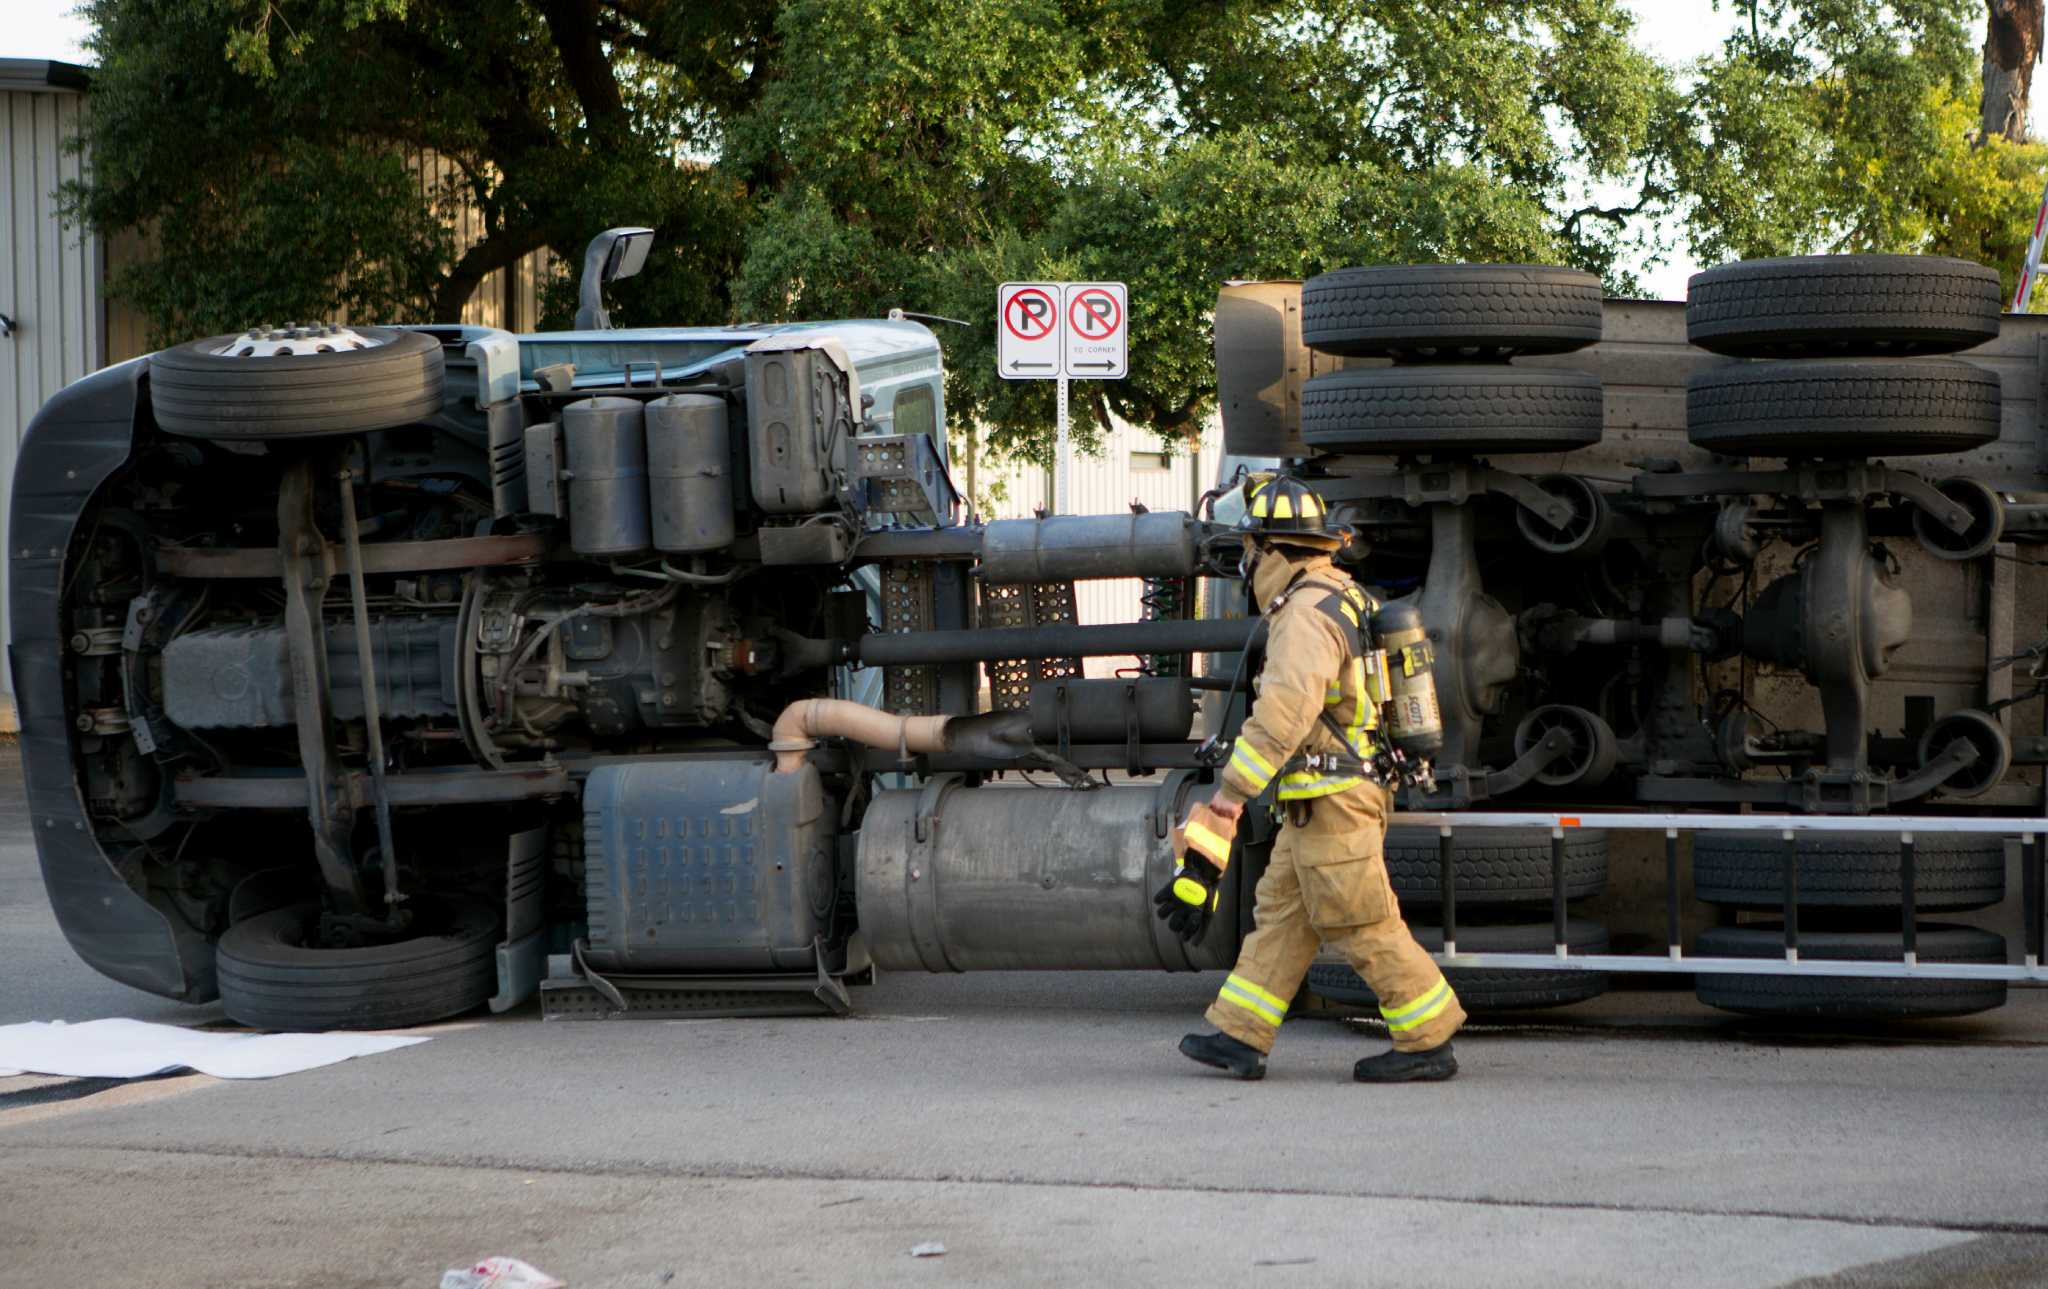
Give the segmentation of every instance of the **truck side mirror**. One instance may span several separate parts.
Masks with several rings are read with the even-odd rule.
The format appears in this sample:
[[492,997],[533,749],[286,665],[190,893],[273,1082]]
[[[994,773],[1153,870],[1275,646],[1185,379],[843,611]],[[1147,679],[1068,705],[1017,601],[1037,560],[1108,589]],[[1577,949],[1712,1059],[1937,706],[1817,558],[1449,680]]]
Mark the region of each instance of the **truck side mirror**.
[[574,326],[580,330],[605,329],[612,325],[603,303],[603,286],[637,274],[643,267],[653,240],[653,230],[640,227],[619,227],[606,230],[591,240],[586,249],[579,291],[579,305]]

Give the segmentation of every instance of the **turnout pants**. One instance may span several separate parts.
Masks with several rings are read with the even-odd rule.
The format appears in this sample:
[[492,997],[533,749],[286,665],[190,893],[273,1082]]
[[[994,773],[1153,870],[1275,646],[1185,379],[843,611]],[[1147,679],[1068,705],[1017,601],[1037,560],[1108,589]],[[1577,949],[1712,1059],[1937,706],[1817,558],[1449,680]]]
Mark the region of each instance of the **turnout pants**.
[[1378,785],[1366,784],[1315,800],[1307,824],[1284,823],[1268,867],[1256,888],[1255,928],[1244,942],[1237,963],[1205,1017],[1218,1030],[1269,1053],[1287,1009],[1323,942],[1338,950],[1377,995],[1396,1050],[1430,1049],[1449,1039],[1465,1020],[1465,1012],[1433,959],[1415,940],[1401,916],[1386,870],[1382,847],[1391,795]]

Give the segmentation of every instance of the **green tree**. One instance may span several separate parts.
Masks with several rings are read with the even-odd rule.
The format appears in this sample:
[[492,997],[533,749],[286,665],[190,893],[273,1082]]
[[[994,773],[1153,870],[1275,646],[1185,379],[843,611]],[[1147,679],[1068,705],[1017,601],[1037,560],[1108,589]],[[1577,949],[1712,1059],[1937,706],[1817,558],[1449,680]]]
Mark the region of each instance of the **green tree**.
[[[993,284],[1005,278],[1107,277],[1132,285],[1132,378],[1090,390],[1098,426],[1112,411],[1171,435],[1197,426],[1214,388],[1208,320],[1219,284],[1232,277],[1298,276],[1348,263],[1471,258],[1562,260],[1606,272],[1619,287],[1630,212],[1643,208],[1652,122],[1669,93],[1668,76],[1630,42],[1631,18],[1614,0],[1201,3],[1190,0],[790,0],[777,19],[778,57],[764,94],[731,134],[727,164],[761,177],[735,292],[742,314],[778,317],[871,312],[894,305],[974,320],[966,332],[947,331],[952,411],[989,427],[998,447],[1043,452],[1053,396],[1043,383],[1002,383],[993,372]],[[1591,200],[1594,187],[1636,182],[1635,196],[1616,210]]]
[[2048,164],[2048,149],[1980,132],[1981,73],[1969,26],[1983,8],[1981,0],[1747,0],[1736,7],[1745,19],[1720,53],[1700,64],[1663,150],[1692,249],[1701,262],[1782,254],[1867,251],[1960,255],[1999,268],[2012,288]]
[[[741,191],[728,175],[688,159],[712,139],[720,121],[749,102],[748,44],[767,38],[768,0],[719,5],[715,27],[693,9],[652,0],[549,0],[537,4],[449,0],[88,0],[97,70],[85,142],[94,163],[90,179],[69,192],[73,216],[102,231],[144,230],[152,253],[111,285],[144,309],[161,339],[237,329],[255,320],[318,317],[345,308],[355,317],[418,320],[455,317],[485,277],[544,245],[570,254],[607,223],[644,222],[662,234],[663,250],[631,288],[636,303],[669,316],[720,317],[737,252]],[[458,255],[445,225],[458,198],[479,215],[483,235]],[[446,185],[426,184],[408,163],[426,153],[452,162],[457,177]]]
[[[1196,424],[1212,388],[1206,320],[1218,283],[1232,276],[1304,274],[1346,262],[1469,257],[1567,259],[1614,275],[1626,220],[1585,200],[1592,186],[1639,170],[1665,80],[1629,40],[1629,19],[1614,0],[1214,3],[1190,0],[755,0],[720,6],[598,0],[88,0],[100,66],[89,138],[97,169],[73,195],[75,213],[99,229],[148,229],[155,253],[116,283],[170,336],[348,308],[354,316],[451,317],[488,273],[543,245],[570,256],[601,226],[642,221],[661,233],[657,262],[622,291],[624,316],[680,322],[867,314],[897,306],[962,316],[974,325],[947,335],[954,410],[1027,450],[1042,444],[1051,395],[1043,386],[1004,386],[991,375],[993,285],[1004,277],[1093,274],[1133,282],[1134,378],[1104,388],[1092,405],[1174,433]],[[458,195],[481,212],[485,236],[458,256],[442,224]],[[454,161],[460,190],[423,190],[405,160],[426,151]]]
[[[170,338],[334,311],[401,319],[453,317],[487,274],[544,245],[571,259],[599,228],[632,221],[656,228],[659,248],[644,275],[621,285],[618,316],[652,324],[873,315],[894,307],[964,319],[945,327],[953,421],[987,426],[998,450],[1043,455],[1052,417],[1047,385],[998,381],[993,369],[995,283],[1012,278],[1116,277],[1132,284],[1132,377],[1088,386],[1082,437],[1116,414],[1174,437],[1199,426],[1214,396],[1209,318],[1218,285],[1231,277],[1303,276],[1341,264],[1469,259],[1559,261],[1598,271],[1618,293],[1683,236],[1701,259],[1840,248],[1945,251],[2011,268],[2030,220],[2043,155],[2003,137],[1982,139],[1970,20],[1981,0],[1730,0],[1746,22],[1722,52],[1692,68],[1666,68],[1642,52],[1621,0],[743,0],[715,6],[640,0],[87,0],[100,67],[89,126],[92,177],[70,194],[76,215],[99,230],[144,229],[154,252],[116,282]],[[445,225],[457,197],[481,214],[483,237],[459,249]],[[422,185],[408,158],[446,157],[459,177],[442,189]]]

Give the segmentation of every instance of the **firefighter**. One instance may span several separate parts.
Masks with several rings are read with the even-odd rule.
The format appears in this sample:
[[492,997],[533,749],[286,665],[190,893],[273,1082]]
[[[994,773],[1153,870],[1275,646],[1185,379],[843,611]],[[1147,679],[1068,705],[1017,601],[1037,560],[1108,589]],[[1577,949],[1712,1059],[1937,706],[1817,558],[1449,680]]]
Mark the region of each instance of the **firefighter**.
[[1253,603],[1268,619],[1267,645],[1255,701],[1229,756],[1213,801],[1196,807],[1175,837],[1182,858],[1174,880],[1156,896],[1160,914],[1186,939],[1200,938],[1216,908],[1231,838],[1247,802],[1272,787],[1281,830],[1256,891],[1255,926],[1206,1018],[1220,1032],[1187,1035],[1179,1047],[1186,1056],[1245,1080],[1258,1079],[1292,999],[1322,943],[1338,950],[1376,994],[1394,1048],[1356,1062],[1354,1078],[1371,1083],[1448,1079],[1458,1071],[1450,1040],[1466,1015],[1438,966],[1410,934],[1389,881],[1382,850],[1393,796],[1373,764],[1386,665],[1369,634],[1374,603],[1330,557],[1349,537],[1326,526],[1323,501],[1299,479],[1256,475],[1248,484],[1243,530],[1244,568]]

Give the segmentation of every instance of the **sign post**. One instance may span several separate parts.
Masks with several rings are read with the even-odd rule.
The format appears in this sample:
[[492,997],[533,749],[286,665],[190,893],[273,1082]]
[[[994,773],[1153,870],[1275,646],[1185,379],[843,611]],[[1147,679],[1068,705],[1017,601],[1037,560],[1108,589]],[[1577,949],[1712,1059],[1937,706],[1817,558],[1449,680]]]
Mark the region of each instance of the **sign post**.
[[1123,379],[1128,373],[1128,292],[1122,282],[1010,282],[998,286],[998,374],[1006,380],[1056,380],[1056,458],[1053,508],[1057,514],[1069,511],[1070,435],[1070,380]]

